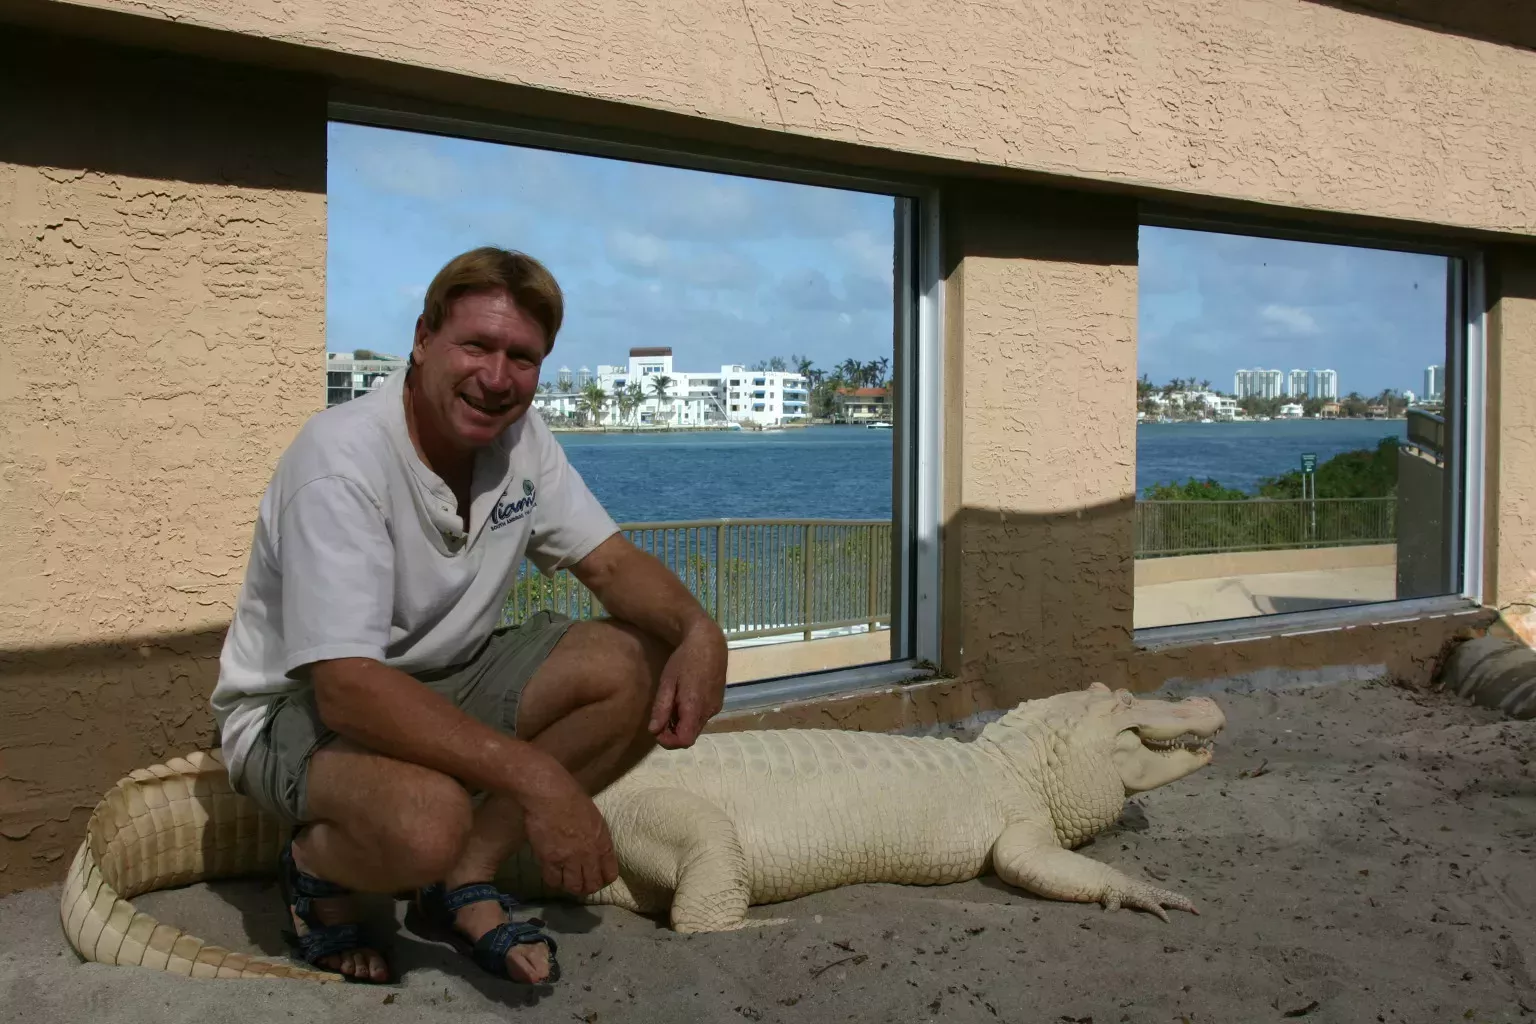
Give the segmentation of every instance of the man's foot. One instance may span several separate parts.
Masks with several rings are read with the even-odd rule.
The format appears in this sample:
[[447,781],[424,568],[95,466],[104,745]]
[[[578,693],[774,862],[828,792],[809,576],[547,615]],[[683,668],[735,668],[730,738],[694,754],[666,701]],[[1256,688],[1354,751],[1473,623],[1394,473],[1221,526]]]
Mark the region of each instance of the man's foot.
[[515,899],[484,883],[473,883],[448,890],[440,884],[421,891],[415,906],[435,931],[452,942],[462,952],[470,955],[484,971],[525,984],[553,983],[559,976],[555,940],[539,930],[542,921],[514,922],[509,912],[519,905]]
[[[535,941],[512,946],[506,953],[507,972],[511,980],[538,985],[548,980],[550,973],[550,952],[546,943]],[[500,903],[487,900],[469,904],[458,910],[454,917],[455,926],[470,942],[475,942],[498,926],[510,922],[510,914]]]
[[322,969],[334,971],[352,980],[380,983],[390,980],[388,965],[381,953],[367,944],[357,923],[355,906],[349,891],[342,887],[322,880],[304,871],[300,856],[290,841],[283,854],[284,888],[300,956],[307,962]]

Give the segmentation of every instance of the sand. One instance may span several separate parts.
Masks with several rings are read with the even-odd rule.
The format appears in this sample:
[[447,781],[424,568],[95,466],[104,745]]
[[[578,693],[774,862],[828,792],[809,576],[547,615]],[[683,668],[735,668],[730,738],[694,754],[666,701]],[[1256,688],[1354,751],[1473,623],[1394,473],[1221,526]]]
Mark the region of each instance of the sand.
[[[395,938],[404,980],[388,988],[291,982],[191,980],[143,970],[80,963],[61,937],[55,887],[0,899],[0,1019],[38,1022],[399,1021],[443,1022],[844,1021],[1240,1022],[1245,1021],[1536,1021],[1536,723],[1505,723],[1492,713],[1381,683],[1349,683],[1254,692],[1217,691],[1230,723],[1214,765],[1189,780],[1131,801],[1122,824],[1085,850],[1088,855],[1191,895],[1201,915],[1173,914],[1168,924],[1144,913],[1038,900],[1006,889],[992,877],[944,888],[859,886],[753,911],[756,917],[790,916],[787,926],[685,938],[622,910],[551,907],[545,915],[559,931],[565,975],[561,985],[532,999],[404,931]],[[272,885],[220,883],[142,897],[143,907],[208,939],[248,951],[282,952],[280,898]]]

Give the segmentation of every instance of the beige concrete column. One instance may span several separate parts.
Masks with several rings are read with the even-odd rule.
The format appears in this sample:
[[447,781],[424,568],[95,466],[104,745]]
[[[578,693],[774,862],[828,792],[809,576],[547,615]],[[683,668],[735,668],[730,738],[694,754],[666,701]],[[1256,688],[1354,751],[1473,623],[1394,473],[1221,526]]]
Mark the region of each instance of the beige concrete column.
[[1125,199],[1019,187],[961,185],[946,197],[948,267],[946,372],[948,423],[943,667],[1005,703],[1081,685],[1087,676],[1122,681],[1132,631],[1135,434],[1137,220],[1134,204]]
[[56,880],[100,792],[130,770],[216,741],[207,704],[222,636],[240,586],[258,502],[279,451],[324,400],[325,114],[323,88],[282,76],[14,31],[0,38],[0,353],[0,892]]
[[1488,385],[1490,414],[1489,423],[1487,534],[1485,552],[1487,601],[1504,609],[1505,618],[1526,643],[1536,644],[1536,249],[1504,245],[1492,251],[1489,262]]

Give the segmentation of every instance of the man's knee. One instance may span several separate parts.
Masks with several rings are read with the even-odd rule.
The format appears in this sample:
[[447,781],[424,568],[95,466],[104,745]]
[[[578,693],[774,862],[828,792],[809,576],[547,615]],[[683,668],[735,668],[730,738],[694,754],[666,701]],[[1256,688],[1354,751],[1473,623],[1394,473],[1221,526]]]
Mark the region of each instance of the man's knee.
[[603,690],[602,697],[634,713],[648,715],[665,665],[672,652],[671,647],[662,640],[634,626],[610,620],[574,624],[572,630],[582,627],[576,641],[587,651],[589,678]]
[[649,633],[627,624],[611,624],[619,636],[612,647],[613,662],[611,672],[616,699],[633,710],[648,713],[659,685],[659,680],[673,649],[665,642]]
[[411,789],[408,804],[393,822],[393,843],[403,871],[421,877],[413,884],[424,885],[443,878],[461,858],[473,824],[473,805],[469,794],[460,784],[448,776],[424,769],[424,779]]
[[459,860],[473,823],[473,806],[468,792],[453,778],[429,768],[361,752],[343,740],[317,753],[311,767],[311,802],[316,818],[335,822],[365,848],[373,850],[395,871],[422,885],[440,879]]

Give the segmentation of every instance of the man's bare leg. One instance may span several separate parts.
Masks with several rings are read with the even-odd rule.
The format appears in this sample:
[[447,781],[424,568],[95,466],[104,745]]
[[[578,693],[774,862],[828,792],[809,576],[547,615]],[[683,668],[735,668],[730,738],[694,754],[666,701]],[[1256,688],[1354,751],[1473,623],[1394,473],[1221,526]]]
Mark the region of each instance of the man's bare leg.
[[[573,624],[526,686],[518,708],[517,735],[547,751],[567,769],[589,795],[596,795],[640,761],[656,744],[647,727],[661,672],[669,652],[662,643],[624,624],[603,620]],[[522,809],[512,797],[493,793],[478,807],[462,856],[443,880],[447,889],[490,880],[503,862],[526,843]],[[549,976],[548,948],[540,942],[513,947],[508,953],[508,969],[513,978],[536,983]],[[456,914],[456,924],[471,941],[509,919],[507,913],[496,903],[483,902],[465,907]]]
[[[491,879],[502,862],[526,842],[520,806],[510,797],[492,794],[475,811],[458,781],[434,771],[369,752],[345,741],[332,742],[313,755],[309,772],[309,803],[316,820],[294,842],[293,855],[300,869],[361,892],[400,892],[442,880],[448,888]],[[598,621],[573,623],[526,686],[519,703],[517,735],[555,757],[594,796],[640,760],[656,742],[646,728],[667,650],[662,643],[620,623]],[[546,946],[536,943],[514,947],[508,954],[509,973],[517,980],[539,982],[550,973]],[[460,909],[455,922],[471,942],[508,918],[499,904],[479,903]],[[384,960],[375,950],[358,950],[322,961],[322,965],[353,975],[365,969],[375,981],[388,977]],[[356,919],[350,898],[314,900],[316,915],[326,924]]]
[[[315,821],[302,830],[293,845],[294,862],[300,870],[361,892],[389,893],[421,887],[439,878],[457,862],[473,822],[470,795],[453,779],[431,769],[379,755],[339,738],[315,753],[309,768],[309,802]],[[320,959],[320,966],[348,975],[382,981],[389,977],[386,962],[376,950],[364,948]],[[336,924],[356,919],[351,898],[314,899],[314,913],[322,924]],[[295,916],[294,927],[303,928]]]

